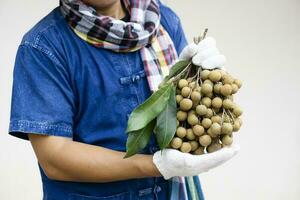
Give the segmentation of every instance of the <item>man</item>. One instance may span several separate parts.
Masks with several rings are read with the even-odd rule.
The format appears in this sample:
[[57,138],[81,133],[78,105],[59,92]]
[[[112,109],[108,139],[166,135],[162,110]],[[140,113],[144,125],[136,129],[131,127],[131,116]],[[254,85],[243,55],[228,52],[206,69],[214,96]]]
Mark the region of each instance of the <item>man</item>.
[[[211,155],[201,157],[188,155],[167,149],[162,155],[153,137],[145,150],[139,154],[123,160],[127,136],[125,132],[128,117],[132,110],[148,98],[162,79],[161,68],[173,66],[178,55],[186,45],[186,40],[178,17],[168,8],[155,0],[81,0],[61,0],[60,5],[44,18],[25,35],[19,47],[15,64],[10,129],[10,134],[30,141],[38,159],[43,184],[44,200],[63,199],[80,200],[87,199],[167,199],[169,186],[167,179],[177,176],[190,176],[199,174],[219,165],[232,157],[236,152],[236,148],[228,148]],[[207,67],[222,68],[226,59],[216,51],[208,55],[198,52],[198,45],[188,45],[179,58],[184,59],[191,59],[194,55],[210,61]],[[214,40],[206,40],[202,45],[215,49]],[[183,161],[188,158],[195,161],[187,167]],[[163,58],[165,63],[160,63]]]

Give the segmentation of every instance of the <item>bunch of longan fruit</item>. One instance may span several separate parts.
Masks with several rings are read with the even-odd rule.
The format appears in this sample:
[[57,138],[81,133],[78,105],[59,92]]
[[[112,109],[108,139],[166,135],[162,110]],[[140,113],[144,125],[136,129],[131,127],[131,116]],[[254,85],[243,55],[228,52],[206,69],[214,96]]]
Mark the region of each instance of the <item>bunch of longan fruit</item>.
[[243,84],[239,79],[234,78],[224,70],[216,69],[214,70],[202,70],[197,74],[192,77],[188,77],[180,78],[177,83],[176,88],[177,116],[177,126],[176,133],[169,146],[170,148],[177,149],[185,153],[191,153],[197,155],[214,152],[226,146],[230,146],[233,141],[233,132],[238,132],[242,124],[241,116],[243,111],[233,100],[233,95],[236,94]]

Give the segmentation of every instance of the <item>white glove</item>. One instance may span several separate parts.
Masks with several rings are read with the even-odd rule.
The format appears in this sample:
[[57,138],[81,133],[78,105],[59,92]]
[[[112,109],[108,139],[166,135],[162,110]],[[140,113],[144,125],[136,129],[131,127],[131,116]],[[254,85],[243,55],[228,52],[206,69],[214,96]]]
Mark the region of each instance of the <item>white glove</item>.
[[218,166],[224,163],[230,159],[237,154],[239,150],[239,146],[235,145],[231,145],[230,147],[226,147],[219,150],[215,152],[201,155],[194,155],[187,153],[183,153],[177,150],[173,149],[165,149],[161,151],[156,152],[153,157],[153,161],[159,171],[165,179],[169,179],[176,176],[194,176],[200,174]]
[[225,63],[226,65],[226,60],[225,56],[220,54],[219,50],[216,47],[216,43],[215,39],[211,37],[207,37],[198,44],[194,43],[190,44],[184,48],[179,56],[179,60],[191,60],[192,58],[192,62],[194,65],[201,66],[205,69],[216,69],[214,68],[224,69]]

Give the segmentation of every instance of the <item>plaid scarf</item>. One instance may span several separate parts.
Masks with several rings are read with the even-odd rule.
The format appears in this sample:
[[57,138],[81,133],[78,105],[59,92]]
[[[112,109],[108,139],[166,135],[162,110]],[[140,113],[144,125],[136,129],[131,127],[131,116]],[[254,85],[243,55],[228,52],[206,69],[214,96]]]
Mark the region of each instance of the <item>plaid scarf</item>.
[[[82,39],[95,46],[111,50],[117,52],[131,52],[140,50],[141,56],[149,85],[152,92],[156,91],[163,78],[169,74],[169,70],[177,59],[177,53],[173,43],[169,35],[160,23],[160,14],[158,2],[155,0],[123,0],[124,5],[130,15],[130,22],[125,22],[121,20],[117,20],[111,17],[98,15],[95,9],[86,5],[79,0],[60,0],[60,5],[61,11],[70,26],[77,35]],[[198,175],[193,177],[175,177],[169,180],[170,186],[170,200],[204,200]]]
[[61,8],[62,13],[74,31],[80,38],[97,47],[101,47],[107,49],[117,52],[130,52],[140,50],[142,60],[150,89],[152,92],[156,91],[163,78],[168,75],[170,67],[174,64],[177,59],[177,53],[173,43],[169,35],[160,23],[160,12],[158,2],[155,0],[123,0],[124,7],[126,8],[130,15],[130,22],[125,22],[108,16],[104,16],[97,14],[95,9],[83,3],[79,0],[60,0]]

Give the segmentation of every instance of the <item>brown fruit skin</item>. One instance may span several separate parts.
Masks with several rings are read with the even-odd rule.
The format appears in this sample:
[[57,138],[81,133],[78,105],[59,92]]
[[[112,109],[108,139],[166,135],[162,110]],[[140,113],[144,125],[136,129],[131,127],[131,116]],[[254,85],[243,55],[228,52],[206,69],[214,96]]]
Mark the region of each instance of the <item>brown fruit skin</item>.
[[212,121],[208,118],[204,118],[201,123],[203,127],[207,129],[210,128],[211,124],[212,126]]
[[213,123],[210,128],[212,133],[215,135],[220,135],[221,133],[221,125],[217,123]]
[[196,136],[200,136],[204,134],[205,130],[204,127],[198,124],[197,123],[194,127],[193,125],[193,131]]
[[195,155],[203,155],[204,153],[204,148],[203,147],[199,147],[192,153]]
[[192,100],[188,99],[189,98],[185,98],[181,100],[180,103],[180,107],[183,111],[187,111],[191,109],[193,105],[193,104]]
[[187,129],[187,133],[185,137],[189,140],[195,140],[196,137],[195,136],[192,129]]
[[213,88],[210,84],[204,83],[201,87],[201,91],[203,94],[207,94],[212,93],[213,89]]
[[204,71],[200,72],[200,76],[202,80],[204,80],[208,79],[208,77],[210,73],[210,71],[208,70],[202,70]]
[[171,141],[171,147],[175,149],[177,149],[181,147],[182,143],[182,139],[177,137],[174,137]]
[[236,84],[240,90],[241,86],[242,88],[242,81],[238,79],[236,79],[234,80],[234,84]]
[[226,76],[222,77],[222,80],[223,84],[230,84],[234,83],[234,79],[229,75],[224,75]]
[[187,85],[185,88],[184,86],[181,90],[181,95],[184,97],[188,97],[190,94],[192,90],[191,91],[191,87],[190,89]]
[[222,100],[220,97],[215,97],[212,101],[212,107],[217,108],[221,108],[222,106],[223,101]]
[[189,153],[191,150],[191,146],[189,142],[183,142],[180,148],[180,151],[184,153]]
[[232,94],[232,89],[231,85],[227,84],[226,84],[222,86],[220,90],[221,94],[224,96],[228,96]]
[[212,116],[211,119],[213,123],[216,123],[221,124],[222,118],[218,115],[214,115],[216,116]]
[[191,99],[196,102],[199,102],[201,98],[201,96],[200,92],[194,91],[191,93]]
[[206,148],[206,149],[208,153],[211,153],[216,151],[222,148],[222,145],[219,143],[213,143]]
[[211,118],[213,116],[213,112],[212,109],[209,108],[208,107],[207,112],[205,116],[207,118]]
[[223,107],[226,109],[232,109],[234,107],[234,103],[231,101],[233,100],[231,100],[227,98],[228,99],[224,99],[223,103]]
[[193,126],[194,125],[198,124],[199,122],[199,121],[196,115],[189,115],[187,119],[188,123]]
[[176,101],[178,105],[183,98],[183,96],[181,95],[176,95]]
[[194,80],[192,83],[191,81],[188,85],[191,89],[195,89],[196,87],[196,82]]
[[177,112],[177,120],[180,121],[185,121],[187,118],[187,113],[183,111],[181,111],[181,110]]
[[209,76],[208,76],[211,81],[213,82],[217,82],[221,80],[222,76],[222,75],[219,71],[215,70],[211,72],[210,72]]
[[239,89],[237,85],[233,83],[232,85],[231,83],[232,90],[232,94],[236,94],[237,93]]
[[212,86],[213,88],[214,84],[211,80],[208,79],[204,81],[203,84],[208,84]]
[[199,143],[203,146],[205,147],[211,144],[212,140],[210,136],[208,135],[202,135],[204,136],[200,136],[199,139]]
[[211,99],[209,97],[205,97],[201,99],[201,103],[207,107],[207,108],[211,107]]
[[180,79],[178,83],[178,88],[182,89],[184,87],[188,86],[188,81],[185,79]]
[[191,146],[191,151],[195,151],[199,146],[199,143],[196,141],[191,141],[189,142]]
[[228,135],[232,134],[233,128],[232,124],[228,123],[223,123],[221,130],[222,134],[228,134]]
[[201,116],[205,115],[207,112],[207,107],[204,105],[198,105],[196,108],[196,113]]
[[178,127],[176,131],[176,135],[181,138],[185,137],[187,133],[186,129],[183,127]]
[[221,83],[216,83],[214,86],[213,90],[216,94],[220,94],[221,92],[221,87],[224,85]]
[[235,120],[233,126],[233,132],[235,132],[239,131],[241,126],[239,122],[240,121]]
[[228,146],[230,146],[233,142],[233,138],[228,135],[224,135],[222,138],[222,140],[221,140],[223,145]]
[[235,106],[233,109],[233,114],[237,117],[241,116],[243,112],[241,108],[239,106]]

